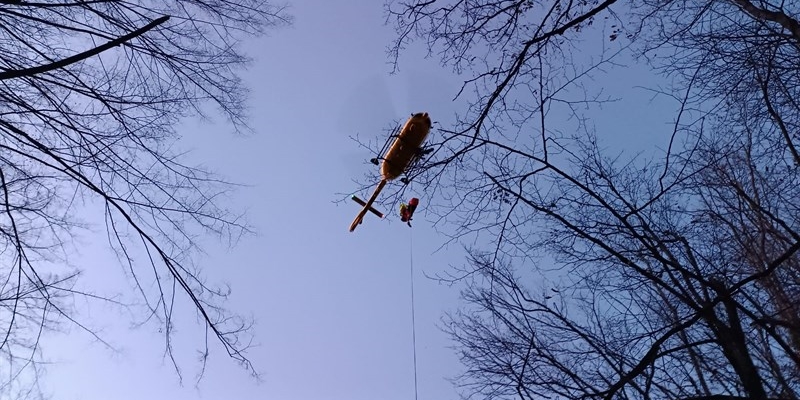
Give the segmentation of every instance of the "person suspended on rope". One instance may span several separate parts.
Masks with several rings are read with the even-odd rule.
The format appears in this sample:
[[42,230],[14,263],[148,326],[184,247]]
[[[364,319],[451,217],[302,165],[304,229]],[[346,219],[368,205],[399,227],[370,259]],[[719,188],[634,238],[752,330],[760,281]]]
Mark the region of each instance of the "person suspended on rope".
[[400,205],[400,213],[401,221],[407,223],[410,228],[411,226],[410,222],[414,212],[419,203],[419,198],[411,198],[408,204],[402,203]]

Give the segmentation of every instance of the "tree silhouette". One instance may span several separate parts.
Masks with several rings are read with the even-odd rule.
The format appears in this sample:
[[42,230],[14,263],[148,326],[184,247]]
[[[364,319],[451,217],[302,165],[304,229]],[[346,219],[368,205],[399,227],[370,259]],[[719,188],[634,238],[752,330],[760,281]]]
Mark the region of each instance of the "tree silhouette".
[[[205,170],[183,163],[180,153],[173,148],[178,135],[174,127],[181,118],[208,115],[208,106],[217,107],[237,131],[248,130],[243,105],[246,92],[235,72],[249,61],[239,45],[242,39],[263,34],[268,29],[291,23],[285,7],[261,0],[83,1],[32,2],[21,0],[0,1],[0,215],[0,245],[4,262],[0,268],[0,325],[0,353],[3,357],[1,396],[34,396],[41,358],[39,340],[43,332],[64,323],[81,328],[103,342],[69,305],[76,297],[112,303],[138,313],[134,322],[158,321],[164,334],[166,351],[180,374],[172,352],[173,314],[182,298],[189,299],[210,336],[249,371],[253,369],[245,354],[249,322],[222,308],[227,291],[204,283],[199,267],[192,262],[200,234],[210,233],[234,240],[249,229],[240,216],[220,206],[219,200],[232,186]],[[103,214],[110,242],[140,301],[132,305],[79,286],[79,268],[69,266],[73,237],[86,227],[77,214],[87,209]],[[201,344],[203,367],[211,344]],[[101,268],[97,264],[80,268]]]
[[[440,279],[466,283],[464,308],[448,316],[446,329],[456,342],[466,371],[456,380],[468,398],[572,399],[677,398],[797,399],[800,387],[797,251],[800,247],[797,140],[800,111],[798,104],[800,40],[796,5],[731,0],[725,1],[528,1],[453,0],[449,1],[388,1],[387,17],[398,33],[388,53],[397,66],[403,49],[418,39],[466,80],[458,95],[470,102],[452,125],[438,128],[434,154],[412,179],[429,196],[427,212],[451,240],[469,243],[469,262]],[[612,82],[592,81],[624,58],[642,63],[671,86],[651,88],[657,95],[674,100],[675,114],[669,130],[653,125],[647,133],[669,145],[655,158],[614,155],[603,149],[604,132],[595,131],[591,118],[610,99],[601,89]]]

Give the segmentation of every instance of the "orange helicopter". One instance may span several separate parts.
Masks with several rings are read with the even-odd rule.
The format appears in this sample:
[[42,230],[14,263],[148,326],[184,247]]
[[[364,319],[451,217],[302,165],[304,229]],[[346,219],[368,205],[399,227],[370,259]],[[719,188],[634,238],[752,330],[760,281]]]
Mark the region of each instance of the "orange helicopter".
[[[369,211],[381,218],[384,215],[372,207],[372,205],[381,191],[388,182],[400,176],[414,160],[431,151],[432,149],[424,151],[421,147],[429,132],[432,124],[427,112],[414,114],[408,119],[382,159],[381,172],[381,179],[368,201],[364,201],[355,196],[351,198],[363,207],[351,224],[349,229],[352,233],[358,225],[362,223],[365,214]],[[379,160],[375,157],[372,162],[377,165]]]

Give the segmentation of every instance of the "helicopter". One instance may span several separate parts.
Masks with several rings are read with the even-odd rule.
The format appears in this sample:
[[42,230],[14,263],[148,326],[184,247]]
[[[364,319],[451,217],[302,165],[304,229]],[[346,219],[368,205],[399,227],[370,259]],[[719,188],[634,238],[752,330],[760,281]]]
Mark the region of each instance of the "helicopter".
[[[349,229],[352,233],[358,225],[362,223],[365,215],[368,211],[382,218],[383,214],[371,206],[381,191],[388,182],[397,178],[412,165],[434,149],[423,149],[422,145],[431,129],[431,120],[427,112],[412,114],[405,124],[389,137],[381,152],[385,151],[385,155],[381,158],[374,158],[369,161],[376,166],[380,164],[381,179],[369,199],[365,202],[356,196],[350,198],[363,207],[351,224]],[[407,178],[402,178],[400,182],[409,183]]]

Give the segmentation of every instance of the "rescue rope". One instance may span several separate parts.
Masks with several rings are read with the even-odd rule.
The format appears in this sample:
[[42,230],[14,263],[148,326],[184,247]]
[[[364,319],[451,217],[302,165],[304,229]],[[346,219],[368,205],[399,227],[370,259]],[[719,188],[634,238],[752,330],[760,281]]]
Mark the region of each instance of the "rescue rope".
[[410,257],[411,303],[412,329],[413,357],[414,379],[414,388],[415,400],[418,400],[418,389],[417,366],[417,355],[416,336],[415,313],[414,286],[413,250],[413,229],[410,229]]

